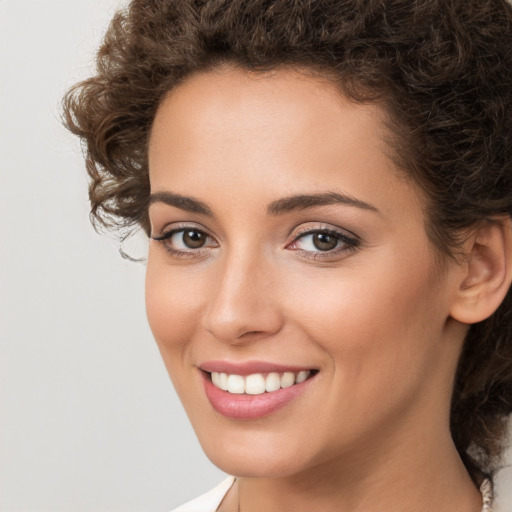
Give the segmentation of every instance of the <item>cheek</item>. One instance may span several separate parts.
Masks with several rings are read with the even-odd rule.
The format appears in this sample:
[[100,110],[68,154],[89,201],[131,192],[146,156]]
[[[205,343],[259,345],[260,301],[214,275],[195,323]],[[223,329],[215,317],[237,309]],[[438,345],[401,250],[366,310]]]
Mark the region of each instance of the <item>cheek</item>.
[[366,265],[360,269],[352,268],[338,276],[317,275],[307,288],[307,293],[299,294],[297,290],[292,296],[297,305],[296,318],[300,318],[302,328],[308,332],[309,337],[328,353],[332,362],[337,366],[341,366],[345,377],[356,380],[363,375],[366,381],[371,382],[385,376],[392,378],[397,372],[418,373],[418,368],[427,364],[427,359],[436,352],[435,346],[441,339],[446,316],[442,298],[435,288],[436,278],[434,268],[411,259],[401,262],[396,256],[389,259],[381,256],[379,266]]
[[300,318],[301,328],[326,356],[326,370],[332,381],[324,396],[324,411],[317,427],[329,430],[335,425],[334,439],[342,429],[349,438],[361,431],[363,423],[368,431],[391,424],[407,410],[417,408],[416,403],[424,403],[431,394],[431,382],[442,364],[442,332],[445,318],[441,307],[431,307],[438,297],[433,291],[434,275],[430,272],[415,266],[389,265],[385,274],[379,271],[371,272],[368,266],[363,276],[354,271],[343,279],[325,280],[320,288],[312,287],[294,317]]
[[146,302],[146,312],[151,330],[168,368],[171,363],[181,361],[184,356],[188,343],[193,336],[198,324],[198,310],[200,306],[197,302],[197,297],[201,295],[200,283],[186,275],[186,273],[174,270],[161,261],[160,255],[153,255],[150,250],[147,264],[145,290]]
[[[199,326],[199,314],[200,306],[197,301],[203,292],[199,289],[201,281],[186,276],[186,272],[171,268],[157,255],[152,255],[150,249],[146,273],[146,309],[148,321],[165,366],[178,395],[185,406],[195,403],[194,396],[194,389],[187,384],[194,377],[191,363],[191,343]],[[190,415],[192,412],[189,407],[186,412]]]

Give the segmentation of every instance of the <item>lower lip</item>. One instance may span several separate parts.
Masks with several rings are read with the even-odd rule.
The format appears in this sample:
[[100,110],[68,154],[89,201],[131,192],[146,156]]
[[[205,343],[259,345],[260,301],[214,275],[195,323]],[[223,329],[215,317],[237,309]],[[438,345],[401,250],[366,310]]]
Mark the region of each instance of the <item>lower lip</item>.
[[285,388],[271,392],[267,392],[259,395],[234,394],[221,390],[212,384],[209,374],[203,373],[203,379],[205,392],[208,399],[214,410],[223,415],[230,418],[244,420],[249,420],[261,418],[269,415],[286,406],[305,391],[306,388],[315,377],[314,376],[301,383]]

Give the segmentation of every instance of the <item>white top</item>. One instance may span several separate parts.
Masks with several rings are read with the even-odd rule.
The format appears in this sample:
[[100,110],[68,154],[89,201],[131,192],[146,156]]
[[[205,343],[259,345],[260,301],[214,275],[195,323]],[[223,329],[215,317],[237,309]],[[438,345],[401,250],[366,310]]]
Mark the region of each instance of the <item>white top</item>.
[[[215,512],[221,503],[228,491],[235,481],[235,477],[229,477],[213,489],[212,490],[185,504],[172,511],[173,512]],[[482,512],[493,512],[492,505],[493,496],[492,485],[489,480],[484,480],[480,488],[483,499],[483,505]]]
[[215,512],[235,480],[234,477],[229,477],[213,489],[206,493],[191,501],[190,501],[174,510],[171,512]]

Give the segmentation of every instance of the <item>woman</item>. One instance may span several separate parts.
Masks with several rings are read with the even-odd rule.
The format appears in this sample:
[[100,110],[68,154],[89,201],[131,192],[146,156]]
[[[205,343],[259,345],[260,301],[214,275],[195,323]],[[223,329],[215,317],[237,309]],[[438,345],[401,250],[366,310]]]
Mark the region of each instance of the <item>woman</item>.
[[75,87],[64,100],[67,126],[85,140],[93,219],[108,227],[142,227],[150,237],[146,294],[148,320],[172,380],[207,456],[223,470],[237,477],[180,510],[216,511],[474,511],[491,510],[491,481],[503,450],[512,398],[512,217],[512,8],[503,0],[433,0],[425,2],[366,0],[211,0],[134,1],[114,18],[98,55],[98,74]]

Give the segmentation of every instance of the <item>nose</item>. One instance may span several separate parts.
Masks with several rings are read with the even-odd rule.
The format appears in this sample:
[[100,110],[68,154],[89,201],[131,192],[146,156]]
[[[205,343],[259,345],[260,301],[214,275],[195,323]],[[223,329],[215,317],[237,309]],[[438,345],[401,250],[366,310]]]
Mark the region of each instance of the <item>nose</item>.
[[250,258],[240,254],[233,256],[221,263],[219,271],[215,277],[214,288],[211,292],[210,299],[203,316],[203,327],[216,338],[226,343],[239,344],[259,338],[265,338],[279,332],[283,324],[283,317],[276,292],[275,271],[272,271],[270,263],[261,256]]

